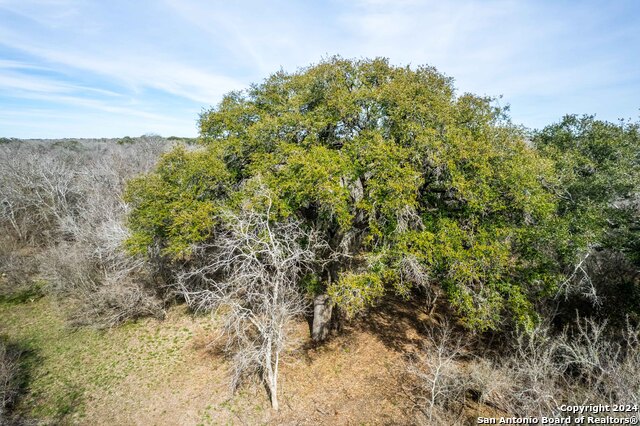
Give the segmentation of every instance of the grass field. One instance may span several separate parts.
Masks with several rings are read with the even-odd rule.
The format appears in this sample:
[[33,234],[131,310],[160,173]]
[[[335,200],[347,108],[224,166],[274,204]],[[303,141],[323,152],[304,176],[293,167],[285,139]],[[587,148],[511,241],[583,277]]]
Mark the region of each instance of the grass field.
[[26,393],[19,403],[18,411],[28,416],[46,420],[53,423],[93,423],[122,413],[126,409],[133,410],[137,407],[109,406],[113,402],[134,403],[135,399],[125,393],[128,389],[138,394],[169,388],[172,381],[187,364],[194,333],[204,333],[211,324],[203,318],[194,320],[178,310],[170,312],[169,320],[162,323],[150,320],[125,325],[117,329],[102,331],[87,329],[70,330],[64,323],[61,309],[45,297],[36,301],[18,304],[14,303],[4,303],[0,305],[0,316],[3,320],[1,331],[10,341],[25,351],[22,358],[28,376]]

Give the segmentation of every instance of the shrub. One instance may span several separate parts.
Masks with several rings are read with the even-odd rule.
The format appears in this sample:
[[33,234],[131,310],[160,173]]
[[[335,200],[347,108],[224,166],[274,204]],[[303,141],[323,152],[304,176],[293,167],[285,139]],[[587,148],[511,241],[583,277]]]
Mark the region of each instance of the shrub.
[[[640,367],[640,327],[629,325],[621,329],[608,327],[606,323],[580,318],[562,332],[554,333],[550,327],[540,325],[525,333],[514,333],[510,340],[504,341],[499,349],[484,347],[482,352],[474,352],[471,345],[462,347],[460,338],[454,338],[449,327],[429,334],[428,343],[420,354],[407,367],[411,385],[409,394],[417,409],[424,414],[428,424],[445,424],[460,423],[460,413],[468,396],[485,405],[499,411],[501,416],[534,417],[550,417],[567,416],[559,410],[560,405],[637,404],[640,399],[640,379],[637,372]],[[591,416],[620,415],[628,417],[629,413],[602,412]]]
[[40,290],[37,275],[39,269],[37,257],[33,248],[23,246],[8,235],[0,236],[0,301],[19,302],[28,300],[32,300],[40,296]]
[[465,345],[461,337],[450,324],[446,323],[428,330],[428,335],[422,351],[409,361],[407,369],[410,395],[414,405],[425,418],[427,424],[451,424],[459,420],[464,404],[465,394],[468,388],[468,378],[460,361],[466,351]]
[[258,184],[253,198],[257,203],[244,202],[238,211],[228,211],[221,213],[221,222],[218,229],[219,236],[215,242],[200,245],[193,253],[194,259],[178,277],[179,291],[191,306],[199,310],[214,310],[221,313],[224,319],[224,332],[227,339],[226,350],[232,356],[234,371],[232,383],[235,388],[245,377],[257,374],[267,387],[273,408],[279,409],[278,393],[280,358],[289,343],[288,328],[292,320],[304,314],[308,305],[301,292],[299,281],[310,269],[317,253],[327,248],[326,244],[313,233],[304,229],[298,221],[271,223],[272,194],[263,186]]
[[10,418],[10,412],[17,398],[20,388],[20,375],[19,354],[5,343],[4,340],[0,340],[0,424],[8,423]]

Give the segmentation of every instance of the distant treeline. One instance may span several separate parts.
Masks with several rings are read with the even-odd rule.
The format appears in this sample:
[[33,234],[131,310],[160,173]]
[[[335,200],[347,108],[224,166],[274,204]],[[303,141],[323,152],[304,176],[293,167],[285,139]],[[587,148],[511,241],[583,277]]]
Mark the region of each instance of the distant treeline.
[[130,144],[147,139],[161,139],[173,142],[181,142],[187,144],[195,144],[198,138],[174,136],[165,137],[154,134],[146,134],[134,137],[129,136],[125,136],[121,138],[67,138],[47,139],[33,138],[25,139],[10,137],[0,137],[0,144],[6,144],[15,142],[28,141],[36,143],[50,143],[55,144],[58,146],[67,147],[71,149],[79,147],[84,143],[89,144],[98,142],[105,143]]

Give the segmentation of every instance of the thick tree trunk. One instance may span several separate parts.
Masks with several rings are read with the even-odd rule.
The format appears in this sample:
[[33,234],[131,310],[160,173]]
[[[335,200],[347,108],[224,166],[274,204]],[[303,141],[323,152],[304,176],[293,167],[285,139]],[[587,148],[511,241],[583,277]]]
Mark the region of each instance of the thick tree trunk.
[[324,294],[314,297],[314,312],[312,328],[312,337],[313,341],[318,342],[324,341],[329,335],[332,317],[333,304],[328,295]]

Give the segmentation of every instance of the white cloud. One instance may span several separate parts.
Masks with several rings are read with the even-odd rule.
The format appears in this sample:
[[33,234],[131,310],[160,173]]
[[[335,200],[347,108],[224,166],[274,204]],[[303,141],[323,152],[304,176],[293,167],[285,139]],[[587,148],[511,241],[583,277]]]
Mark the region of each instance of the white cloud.
[[212,103],[219,99],[221,95],[231,90],[242,88],[244,84],[233,78],[208,72],[188,65],[172,62],[170,58],[159,55],[155,56],[140,54],[133,52],[111,52],[107,49],[93,52],[52,49],[46,46],[24,40],[20,36],[0,30],[0,34],[14,49],[18,49],[56,66],[62,66],[66,68],[86,71],[105,76],[116,82],[127,85],[136,91],[146,88],[154,88],[207,105]]

